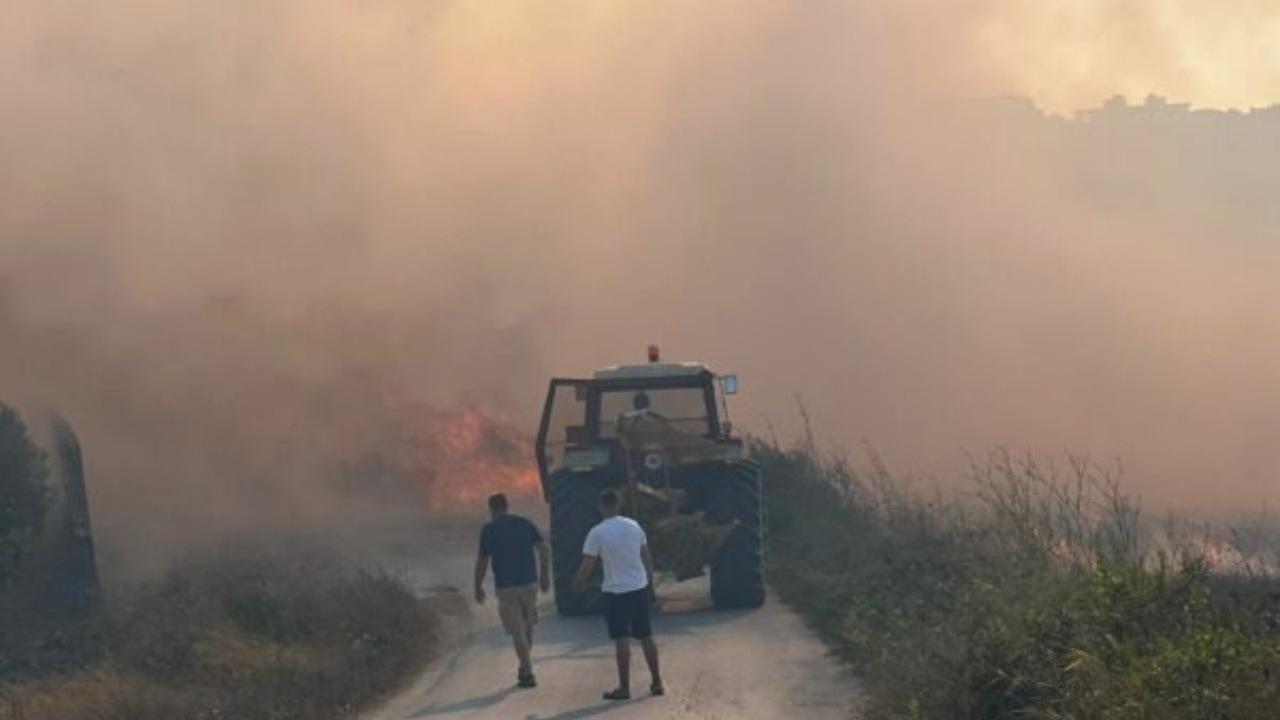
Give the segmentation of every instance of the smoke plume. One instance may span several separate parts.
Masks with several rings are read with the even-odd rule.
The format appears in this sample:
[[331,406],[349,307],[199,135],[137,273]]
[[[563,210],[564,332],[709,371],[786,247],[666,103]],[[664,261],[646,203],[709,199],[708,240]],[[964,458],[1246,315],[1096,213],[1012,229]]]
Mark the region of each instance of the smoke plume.
[[[0,390],[17,402],[58,406],[78,425],[88,449],[98,527],[118,544],[161,545],[201,530],[333,516],[333,501],[314,486],[350,455],[350,441],[406,405],[489,408],[532,430],[547,378],[634,359],[653,341],[672,359],[700,359],[744,376],[739,425],[793,429],[794,395],[802,394],[824,438],[846,445],[865,438],[896,466],[947,479],[963,468],[963,452],[996,443],[1054,453],[1068,447],[1123,458],[1139,491],[1168,503],[1250,504],[1274,488],[1278,330],[1274,235],[1274,115],[1194,115],[1164,106],[1115,109],[1099,121],[1051,119],[1024,105],[990,105],[990,95],[1028,91],[1033,75],[1013,73],[1017,13],[990,2],[925,3],[627,2],[232,0],[217,2],[50,0],[0,8]],[[1093,72],[1104,77],[1121,59],[1096,60]],[[1116,42],[1096,52],[1118,59]]]

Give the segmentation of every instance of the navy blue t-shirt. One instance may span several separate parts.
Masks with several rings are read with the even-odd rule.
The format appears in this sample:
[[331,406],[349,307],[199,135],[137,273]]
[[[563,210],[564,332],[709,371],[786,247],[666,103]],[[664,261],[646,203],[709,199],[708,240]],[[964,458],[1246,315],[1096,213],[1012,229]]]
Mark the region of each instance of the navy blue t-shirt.
[[535,525],[524,517],[503,513],[486,525],[481,531],[479,554],[491,558],[496,588],[503,588],[534,584],[538,578],[534,550],[534,546],[543,540]]

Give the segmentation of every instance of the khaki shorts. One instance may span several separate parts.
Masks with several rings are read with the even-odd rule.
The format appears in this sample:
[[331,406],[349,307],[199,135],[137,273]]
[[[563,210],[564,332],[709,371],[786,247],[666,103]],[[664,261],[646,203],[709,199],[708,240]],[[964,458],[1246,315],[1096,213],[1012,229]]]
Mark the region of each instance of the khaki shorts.
[[537,623],[537,584],[528,585],[497,589],[497,593],[499,614],[504,628],[509,635],[515,635],[518,631],[527,634]]

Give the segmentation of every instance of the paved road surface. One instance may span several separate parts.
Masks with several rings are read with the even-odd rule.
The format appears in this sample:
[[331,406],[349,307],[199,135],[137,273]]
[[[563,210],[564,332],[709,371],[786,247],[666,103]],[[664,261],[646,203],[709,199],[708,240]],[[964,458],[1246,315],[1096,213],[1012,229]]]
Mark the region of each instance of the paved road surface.
[[633,694],[637,699],[620,704],[601,701],[600,694],[617,683],[612,649],[600,618],[559,618],[548,596],[543,596],[535,652],[536,690],[514,688],[516,662],[508,640],[500,628],[492,599],[482,608],[469,601],[469,577],[474,549],[469,541],[457,540],[442,548],[430,567],[412,568],[420,589],[453,596],[449,647],[414,686],[366,720],[450,720],[463,717],[479,720],[677,719],[688,720],[845,720],[851,716],[856,684],[794,615],[771,596],[763,609],[744,613],[695,609],[705,602],[705,584],[658,585],[669,611],[654,618],[668,692],[664,698],[647,698],[648,674],[637,646],[633,658]]

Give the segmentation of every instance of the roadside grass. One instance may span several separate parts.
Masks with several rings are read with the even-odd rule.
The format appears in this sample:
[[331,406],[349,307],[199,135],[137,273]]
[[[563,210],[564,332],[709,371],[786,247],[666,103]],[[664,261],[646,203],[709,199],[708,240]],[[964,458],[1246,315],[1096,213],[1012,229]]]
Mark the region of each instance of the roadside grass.
[[426,662],[439,636],[434,610],[413,596],[401,580],[383,573],[353,569],[327,552],[296,549],[232,553],[190,558],[178,564],[162,582],[111,599],[96,636],[95,662],[0,684],[0,719],[9,720],[170,720],[190,718],[223,718],[239,720],[321,720],[350,717],[407,681]]
[[863,467],[818,451],[810,437],[794,445],[757,441],[753,453],[763,466],[769,509],[771,585],[866,679],[864,716],[870,720],[1258,720],[1277,716],[1280,705],[1280,568],[1274,524],[1263,519],[1224,531],[1178,521],[1152,522],[1122,489],[1120,470],[1073,458],[1063,469],[997,451],[973,464],[965,491],[953,497],[915,492],[893,476],[871,450]]

